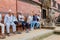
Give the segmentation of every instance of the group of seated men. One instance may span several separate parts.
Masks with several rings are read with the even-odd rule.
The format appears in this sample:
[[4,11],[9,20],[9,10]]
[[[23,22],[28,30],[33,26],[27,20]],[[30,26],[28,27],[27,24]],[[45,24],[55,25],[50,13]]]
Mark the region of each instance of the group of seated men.
[[4,23],[5,24],[1,23],[2,19],[2,15],[0,13],[0,24],[2,31],[1,29],[2,33],[2,36],[0,36],[1,38],[5,38],[5,31],[4,33],[5,29],[5,25],[6,27],[6,31],[8,36],[10,36],[10,26],[12,26],[14,35],[16,32],[16,26],[18,23],[22,24],[23,31],[25,26],[27,30],[26,29],[27,33],[30,27],[31,30],[34,30],[35,25],[37,29],[38,28],[40,27],[40,16],[36,14],[32,15],[27,15],[27,21],[25,21],[25,16],[21,13],[18,14],[18,20],[17,18],[14,14],[14,13],[9,12],[8,14],[5,14],[4,19]]

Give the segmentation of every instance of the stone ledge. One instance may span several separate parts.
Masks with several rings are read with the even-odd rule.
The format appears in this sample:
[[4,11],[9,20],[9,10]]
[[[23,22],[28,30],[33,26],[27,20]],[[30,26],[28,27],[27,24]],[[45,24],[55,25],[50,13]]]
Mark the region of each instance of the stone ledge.
[[[4,40],[32,40],[38,37],[39,38],[43,38],[47,36],[52,35],[54,31],[53,30],[43,29],[38,29],[34,30],[29,32],[30,33],[22,32],[22,34],[18,34],[9,36],[10,37],[6,36],[6,38]],[[2,40],[4,39],[0,39],[1,40]]]
[[47,27],[42,27],[40,28],[49,29],[55,29],[55,27],[51,27],[45,26]]
[[37,39],[37,37],[41,39],[53,34],[53,30],[44,30],[46,31],[42,31],[38,33],[36,33],[36,34],[24,39],[25,40],[33,40]]
[[56,27],[54,30],[54,32],[60,32],[60,27]]

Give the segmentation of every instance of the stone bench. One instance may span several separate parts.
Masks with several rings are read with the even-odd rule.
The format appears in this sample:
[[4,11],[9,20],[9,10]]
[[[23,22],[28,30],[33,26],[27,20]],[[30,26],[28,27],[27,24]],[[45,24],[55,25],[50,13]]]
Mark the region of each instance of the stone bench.
[[54,30],[54,32],[58,32],[57,33],[59,32],[60,34],[60,27],[56,27]]
[[37,30],[36,32],[28,34],[23,38],[20,38],[20,40],[37,40],[39,37],[41,39],[51,35],[53,34],[53,30],[39,30],[41,31]]

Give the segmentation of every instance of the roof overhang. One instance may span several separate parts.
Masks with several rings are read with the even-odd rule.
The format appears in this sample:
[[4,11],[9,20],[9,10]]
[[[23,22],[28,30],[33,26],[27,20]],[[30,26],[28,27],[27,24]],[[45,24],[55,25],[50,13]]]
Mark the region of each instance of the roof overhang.
[[28,3],[39,6],[42,6],[41,3],[35,2],[37,1],[29,0],[19,0],[17,1],[22,1]]

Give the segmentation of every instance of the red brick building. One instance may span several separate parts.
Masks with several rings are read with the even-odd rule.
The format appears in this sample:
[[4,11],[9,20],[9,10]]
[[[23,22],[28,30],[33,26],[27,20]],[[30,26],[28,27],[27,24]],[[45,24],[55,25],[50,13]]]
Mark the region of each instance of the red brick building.
[[0,0],[0,12],[8,12],[9,8],[10,9],[13,11],[11,12],[15,12],[16,8],[16,1],[14,0]]
[[[21,1],[17,0],[17,6],[16,5],[16,0],[0,0],[0,12],[8,12],[10,8],[14,14],[15,12],[16,14],[16,9],[18,13],[19,12],[25,14],[31,14],[32,12],[33,10],[34,12],[35,13],[40,13],[41,8],[39,7],[37,6],[39,5],[34,5],[30,3],[26,2],[19,0]],[[55,7],[53,7],[53,4],[52,0],[51,3],[51,8],[58,10],[58,4],[60,4],[60,1],[59,0],[55,0],[56,2],[56,4],[54,4],[55,5],[57,6]],[[58,17],[59,13],[58,11],[55,11],[55,14],[56,12],[55,17],[56,15],[56,13]],[[32,0],[39,3],[40,3],[39,0]],[[17,9],[15,8],[17,7]]]
[[39,13],[40,9],[38,6],[27,3],[22,1],[18,1],[17,4],[18,2],[18,7],[17,8],[18,12],[25,13],[25,14],[28,13],[32,13],[30,12],[34,11],[34,13]]
[[[33,10],[34,12],[35,13],[39,13],[40,9],[38,6],[25,2],[21,1],[17,1],[17,12],[23,13],[26,14],[28,13],[29,15]],[[0,12],[8,12],[9,10],[10,8],[14,14],[15,12],[16,14],[16,0],[0,0]]]

